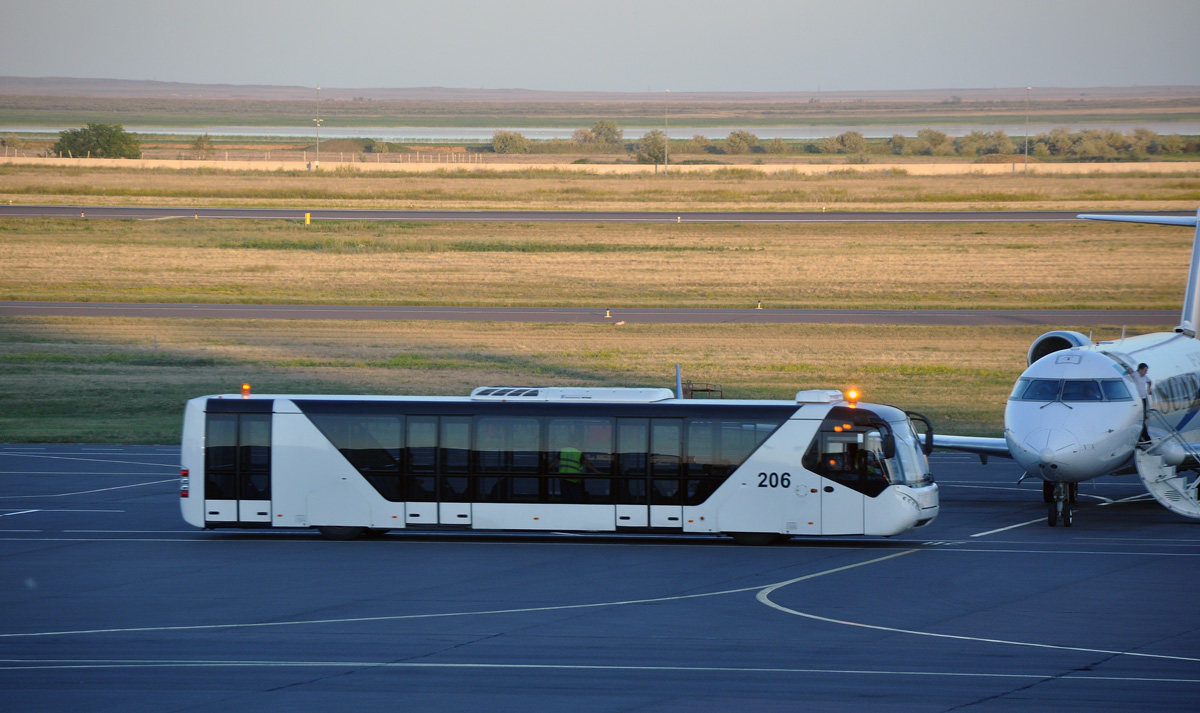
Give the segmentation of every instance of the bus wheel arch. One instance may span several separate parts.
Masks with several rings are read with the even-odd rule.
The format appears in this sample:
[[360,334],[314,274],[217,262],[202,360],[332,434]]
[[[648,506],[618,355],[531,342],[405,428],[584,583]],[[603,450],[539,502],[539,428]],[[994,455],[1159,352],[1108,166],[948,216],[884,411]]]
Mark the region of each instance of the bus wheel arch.
[[366,532],[367,528],[354,526],[318,526],[317,528],[323,537],[330,540],[339,541],[347,541],[356,539],[360,537]]
[[731,532],[723,533],[732,537],[737,544],[745,546],[762,546],[772,544],[780,540],[780,535],[776,533],[748,532]]

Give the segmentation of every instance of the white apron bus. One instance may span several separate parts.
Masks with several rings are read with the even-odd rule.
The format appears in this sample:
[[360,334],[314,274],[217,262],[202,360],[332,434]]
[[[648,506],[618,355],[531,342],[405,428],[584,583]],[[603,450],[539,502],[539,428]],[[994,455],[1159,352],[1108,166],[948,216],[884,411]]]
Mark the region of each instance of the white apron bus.
[[[194,398],[187,403],[183,426],[181,506],[184,520],[199,528],[316,528],[328,538],[345,539],[397,529],[451,529],[602,532],[629,531],[727,534],[742,544],[765,544],[794,535],[894,535],[928,525],[938,514],[938,492],[925,457],[933,445],[929,419],[885,405],[847,402],[839,391],[800,392],[794,401],[682,400],[666,389],[482,387],[464,397],[321,396],[235,394]],[[920,436],[911,418],[924,422],[926,432]]]

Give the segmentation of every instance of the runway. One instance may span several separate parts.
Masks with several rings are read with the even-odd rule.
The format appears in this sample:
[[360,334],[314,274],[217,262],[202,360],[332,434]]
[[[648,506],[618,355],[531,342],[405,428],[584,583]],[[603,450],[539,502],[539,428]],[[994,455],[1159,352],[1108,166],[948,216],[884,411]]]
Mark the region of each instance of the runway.
[[308,531],[200,531],[183,525],[178,510],[178,446],[0,445],[0,676],[0,690],[11,710],[72,711],[172,710],[218,706],[244,711],[361,707],[441,710],[732,711],[861,710],[882,705],[894,711],[1193,711],[1200,688],[1200,540],[1195,525],[1160,507],[1129,477],[1083,483],[1074,528],[1047,528],[1038,483],[1017,484],[1013,464],[979,462],[961,454],[934,454],[934,471],[942,490],[942,515],[925,530],[899,537],[811,539],[752,549],[709,536],[450,534],[394,533],[376,540],[331,543]]
[[925,310],[737,309],[625,308],[599,309],[536,307],[456,307],[428,306],[283,305],[151,303],[36,302],[0,301],[0,316],[57,316],[226,319],[387,320],[559,323],[690,323],[709,324],[732,323],[783,324],[788,323],[835,324],[996,325],[1109,325],[1149,325],[1172,326],[1178,324],[1179,312],[1171,310]]
[[[724,211],[507,211],[485,210],[476,211],[325,209],[280,208],[264,209],[242,208],[97,206],[75,205],[0,205],[0,218],[26,217],[143,220],[198,219],[304,220],[307,214],[311,220],[438,222],[576,222],[627,223],[701,223],[724,222],[751,223],[908,223],[1055,222],[1076,221],[1077,211],[944,211],[818,212]],[[1148,212],[1154,215],[1193,215],[1187,211]]]

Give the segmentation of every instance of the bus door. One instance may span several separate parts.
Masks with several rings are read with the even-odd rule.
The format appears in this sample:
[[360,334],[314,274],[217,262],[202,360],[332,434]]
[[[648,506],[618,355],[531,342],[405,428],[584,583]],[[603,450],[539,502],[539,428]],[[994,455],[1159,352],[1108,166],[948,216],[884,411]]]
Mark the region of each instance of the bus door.
[[615,495],[616,527],[644,528],[649,526],[649,419],[633,418],[620,418],[617,425],[617,433]]
[[683,520],[682,505],[683,501],[682,468],[683,421],[679,419],[651,419],[650,458],[650,527],[682,528]]
[[865,434],[861,431],[847,431],[839,433],[820,432],[817,440],[820,444],[820,465],[816,470],[823,476],[820,482],[821,496],[821,535],[860,534],[864,532],[865,495],[856,487],[865,467],[865,461],[874,454],[864,447]]
[[468,474],[471,442],[471,417],[445,416],[440,418],[438,452],[438,524],[470,526],[472,522],[472,496]]
[[682,443],[683,423],[681,419],[623,419],[618,419],[617,440],[617,484],[616,526],[621,527],[659,527],[682,528]]
[[207,413],[206,425],[204,490],[205,504],[205,521],[216,524],[253,523],[271,523],[271,401],[255,402],[233,402],[260,409],[265,406],[266,413]]

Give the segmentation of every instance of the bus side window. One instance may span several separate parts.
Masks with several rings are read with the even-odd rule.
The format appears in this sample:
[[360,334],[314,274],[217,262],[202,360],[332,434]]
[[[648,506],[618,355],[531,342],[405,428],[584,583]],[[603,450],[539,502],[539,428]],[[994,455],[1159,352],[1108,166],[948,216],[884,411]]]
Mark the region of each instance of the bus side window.
[[649,448],[648,419],[618,419],[617,463],[618,475],[625,477],[645,477],[647,473],[647,455]]
[[681,443],[682,432],[681,421],[677,419],[654,419],[652,423],[651,436],[651,460],[652,476],[680,476],[682,450]]
[[649,437],[649,420],[637,418],[622,418],[617,420],[616,473],[617,477],[614,498],[618,504],[647,504],[647,488]]
[[437,426],[437,418],[430,416],[417,416],[408,418],[407,428],[406,469],[409,474],[431,474],[436,472]]

